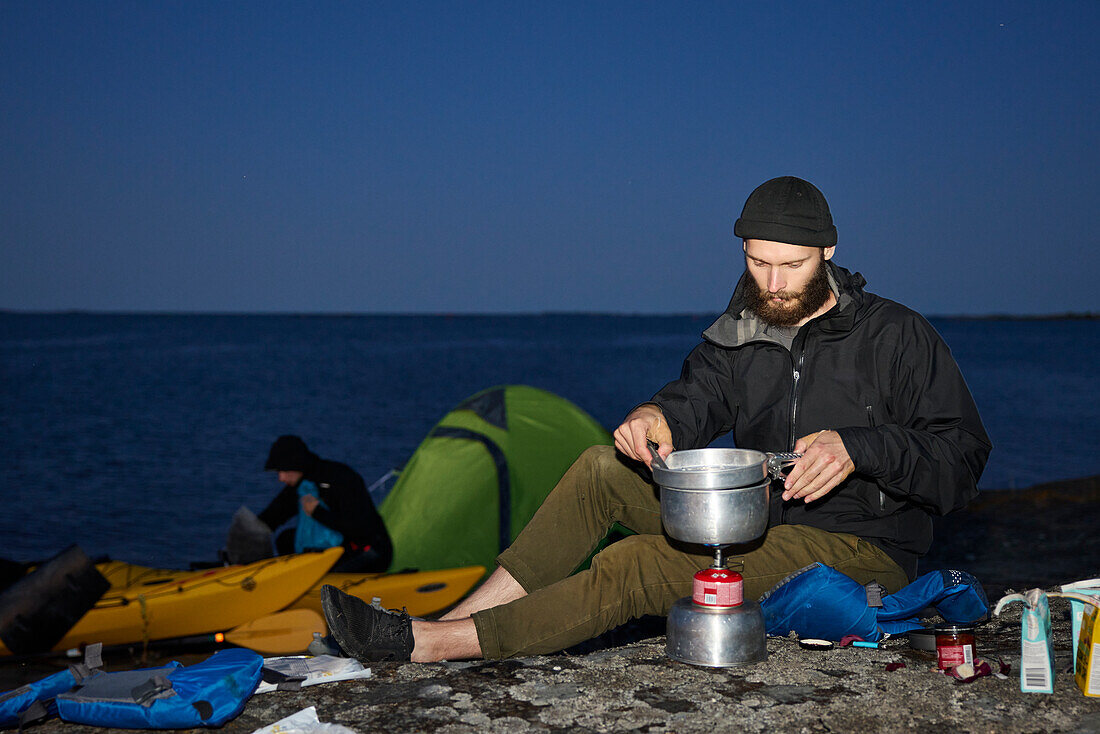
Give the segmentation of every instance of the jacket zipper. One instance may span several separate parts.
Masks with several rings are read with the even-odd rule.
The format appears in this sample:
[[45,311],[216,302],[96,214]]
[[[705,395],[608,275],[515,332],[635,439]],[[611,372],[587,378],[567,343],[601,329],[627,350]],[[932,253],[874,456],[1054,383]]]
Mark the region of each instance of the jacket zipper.
[[796,359],[794,359],[794,366],[792,372],[792,389],[790,403],[790,417],[788,451],[794,451],[796,439],[796,425],[799,397],[799,387],[801,376],[804,366],[804,349],[800,349]]
[[[795,343],[792,343],[791,357],[792,361],[792,387],[789,410],[790,419],[789,428],[788,450],[793,452],[796,439],[795,430],[798,406],[799,390],[799,385],[804,366],[804,339],[797,351],[797,357],[794,350]],[[787,503],[783,503],[781,511],[781,523],[787,523],[789,509]],[[796,343],[798,338],[796,335]]]

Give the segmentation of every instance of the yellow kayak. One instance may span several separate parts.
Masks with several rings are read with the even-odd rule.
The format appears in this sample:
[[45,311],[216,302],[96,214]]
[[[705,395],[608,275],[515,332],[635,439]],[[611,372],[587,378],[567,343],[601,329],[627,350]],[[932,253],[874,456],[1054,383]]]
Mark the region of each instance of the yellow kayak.
[[[285,608],[317,583],[340,557],[342,549],[332,548],[322,552],[299,554],[268,559],[245,565],[219,567],[200,571],[170,571],[151,569],[115,561],[96,565],[113,585],[53,649],[59,651],[97,642],[112,645],[189,636],[230,629]],[[0,643],[0,656],[11,653]]]
[[291,605],[290,609],[308,609],[321,612],[320,591],[321,585],[330,584],[369,603],[376,596],[384,607],[394,609],[405,608],[412,616],[424,616],[446,609],[462,598],[485,573],[485,568],[481,566],[469,566],[449,569],[415,572],[373,574],[329,573]]
[[[289,603],[288,609],[308,609],[321,613],[320,587],[329,584],[369,602],[375,597],[379,597],[383,606],[397,609],[406,608],[412,616],[425,616],[447,608],[462,598],[486,572],[481,565],[449,569],[415,572],[387,573],[327,573],[309,589]],[[173,582],[196,572],[144,567],[118,561],[97,564],[97,568],[111,583],[110,594],[122,589],[153,586]],[[296,556],[285,556],[279,558],[292,558]]]

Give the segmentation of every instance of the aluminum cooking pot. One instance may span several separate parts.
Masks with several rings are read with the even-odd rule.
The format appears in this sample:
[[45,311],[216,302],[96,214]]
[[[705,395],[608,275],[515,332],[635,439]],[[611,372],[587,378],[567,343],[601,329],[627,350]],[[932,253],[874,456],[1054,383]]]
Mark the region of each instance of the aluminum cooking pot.
[[769,487],[772,477],[779,477],[782,468],[795,462],[801,455],[793,453],[773,454],[747,449],[708,448],[671,452],[662,468],[655,460],[652,467],[654,479],[661,489],[661,516],[665,531],[671,537],[685,542],[715,545],[749,542],[761,536],[767,528],[769,496]]

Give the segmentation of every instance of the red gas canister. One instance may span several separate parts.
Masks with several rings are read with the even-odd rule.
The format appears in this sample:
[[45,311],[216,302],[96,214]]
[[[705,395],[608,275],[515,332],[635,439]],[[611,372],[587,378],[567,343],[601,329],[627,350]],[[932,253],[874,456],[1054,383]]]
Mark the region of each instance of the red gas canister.
[[732,607],[741,605],[743,601],[743,579],[740,573],[722,568],[707,568],[695,573],[693,581],[693,601],[696,605],[711,607]]

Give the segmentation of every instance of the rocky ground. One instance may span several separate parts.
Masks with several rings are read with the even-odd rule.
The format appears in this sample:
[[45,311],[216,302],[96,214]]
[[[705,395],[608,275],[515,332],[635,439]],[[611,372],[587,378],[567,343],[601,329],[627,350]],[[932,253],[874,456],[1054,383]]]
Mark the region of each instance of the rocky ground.
[[[308,706],[315,706],[321,721],[341,724],[363,733],[375,731],[489,732],[557,731],[584,732],[843,731],[1100,732],[1100,698],[1085,698],[1071,676],[1069,604],[1052,599],[1057,671],[1054,694],[1026,694],[1019,692],[1020,604],[1012,605],[1002,616],[977,626],[978,657],[1012,666],[1007,678],[988,676],[964,684],[935,670],[935,654],[911,649],[906,639],[887,640],[880,649],[839,648],[808,652],[790,638],[769,639],[767,661],[742,668],[710,669],[673,662],[665,656],[661,621],[652,619],[608,637],[606,646],[593,645],[566,653],[505,661],[426,664],[375,664],[370,679],[253,696],[241,715],[223,727],[225,732],[251,732]],[[1050,590],[1067,581],[1100,576],[1100,477],[1006,492],[988,492],[968,510],[946,519],[937,527],[937,549],[921,568],[961,568],[980,578],[993,602],[1006,590],[1022,591],[1037,586]],[[52,721],[34,728],[44,734],[73,734],[104,730]],[[0,671],[9,680],[21,672],[9,666]],[[122,668],[126,661],[109,661]]]

